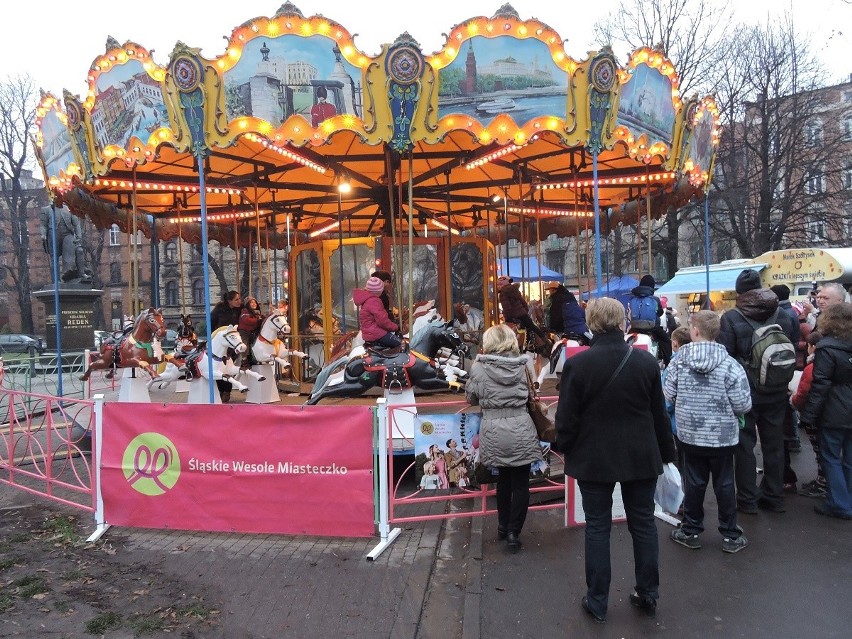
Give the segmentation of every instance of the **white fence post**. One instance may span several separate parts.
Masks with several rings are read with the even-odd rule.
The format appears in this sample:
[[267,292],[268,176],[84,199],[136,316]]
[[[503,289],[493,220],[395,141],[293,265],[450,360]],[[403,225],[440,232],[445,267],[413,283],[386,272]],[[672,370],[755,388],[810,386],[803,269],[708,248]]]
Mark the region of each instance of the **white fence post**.
[[378,475],[379,519],[379,531],[380,541],[367,555],[367,560],[375,560],[399,535],[402,529],[398,528],[390,529],[389,518],[389,488],[390,480],[388,459],[389,427],[389,419],[386,398],[378,398],[377,420],[379,433],[378,442]]

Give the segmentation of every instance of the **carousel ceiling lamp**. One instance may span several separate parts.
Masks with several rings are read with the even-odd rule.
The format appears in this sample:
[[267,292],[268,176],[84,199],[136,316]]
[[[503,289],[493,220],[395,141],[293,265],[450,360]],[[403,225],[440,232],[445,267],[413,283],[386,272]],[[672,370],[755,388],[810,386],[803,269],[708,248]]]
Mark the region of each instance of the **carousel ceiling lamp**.
[[[648,175],[642,175],[613,178],[601,178],[597,181],[599,186],[613,186],[626,185],[650,182],[658,182],[670,180],[674,180],[677,175],[673,172],[665,172]],[[562,189],[572,189],[578,187],[586,187],[593,186],[593,180],[578,180],[572,181],[545,183],[535,185],[535,190]]]
[[286,147],[277,145],[262,137],[252,133],[248,133],[244,137],[248,140],[262,145],[266,148],[274,151],[296,162],[321,174],[326,174],[327,168],[291,150]]
[[[152,182],[146,181],[145,182],[128,180],[114,179],[102,179],[98,178],[94,180],[94,186],[133,189],[151,191],[158,191],[198,193],[200,188],[196,185]],[[217,194],[239,195],[244,193],[244,189],[227,187],[206,186],[206,193]]]
[[465,164],[464,167],[469,170],[477,168],[494,160],[516,151],[522,148],[522,145],[519,145],[510,143],[506,146],[491,152],[481,157],[471,161]]
[[351,182],[348,176],[344,174],[341,179],[340,183],[338,184],[337,189],[340,194],[347,194],[352,191],[352,187]]
[[433,219],[432,218],[431,222],[433,226],[442,230],[448,231],[455,235],[461,235],[459,230],[437,220]]
[[594,217],[594,212],[590,211],[582,211],[558,209],[539,207],[509,207],[507,212],[524,215],[538,215],[574,217]]
[[340,221],[335,221],[319,229],[308,234],[311,239],[312,238],[316,237],[336,228],[340,225]]

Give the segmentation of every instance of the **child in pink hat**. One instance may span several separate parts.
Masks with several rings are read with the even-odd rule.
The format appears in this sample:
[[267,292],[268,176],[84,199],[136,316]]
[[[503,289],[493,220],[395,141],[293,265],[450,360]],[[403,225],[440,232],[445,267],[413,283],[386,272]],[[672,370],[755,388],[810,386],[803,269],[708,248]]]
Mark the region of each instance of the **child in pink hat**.
[[401,340],[395,332],[400,328],[395,322],[391,321],[380,297],[384,289],[384,283],[380,278],[373,276],[368,279],[364,289],[354,289],[353,294],[353,301],[359,308],[359,320],[361,327],[362,336],[365,342],[374,342],[389,348],[400,346]]

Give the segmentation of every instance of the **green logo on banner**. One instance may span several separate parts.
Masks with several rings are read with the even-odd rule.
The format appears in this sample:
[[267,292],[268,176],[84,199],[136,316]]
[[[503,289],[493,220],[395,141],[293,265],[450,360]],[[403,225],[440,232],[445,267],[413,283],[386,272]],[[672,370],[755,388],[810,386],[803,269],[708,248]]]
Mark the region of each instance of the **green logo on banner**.
[[132,440],[125,450],[122,462],[122,469],[129,484],[137,491],[145,495],[152,496],[162,495],[175,486],[181,473],[179,456],[173,443],[166,437],[158,433],[148,432],[139,435]]

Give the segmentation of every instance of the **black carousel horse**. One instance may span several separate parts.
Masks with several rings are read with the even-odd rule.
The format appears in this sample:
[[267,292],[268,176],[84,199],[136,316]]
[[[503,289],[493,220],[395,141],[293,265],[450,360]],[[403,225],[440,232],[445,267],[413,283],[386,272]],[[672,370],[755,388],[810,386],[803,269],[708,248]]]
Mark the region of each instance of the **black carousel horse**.
[[355,348],[349,353],[333,361],[320,372],[307,404],[311,406],[328,397],[356,397],[376,386],[391,390],[415,387],[425,390],[437,390],[460,389],[463,383],[458,379],[466,374],[463,369],[463,361],[468,349],[451,322],[435,317],[413,336],[410,345],[389,349],[382,349],[368,343]]

